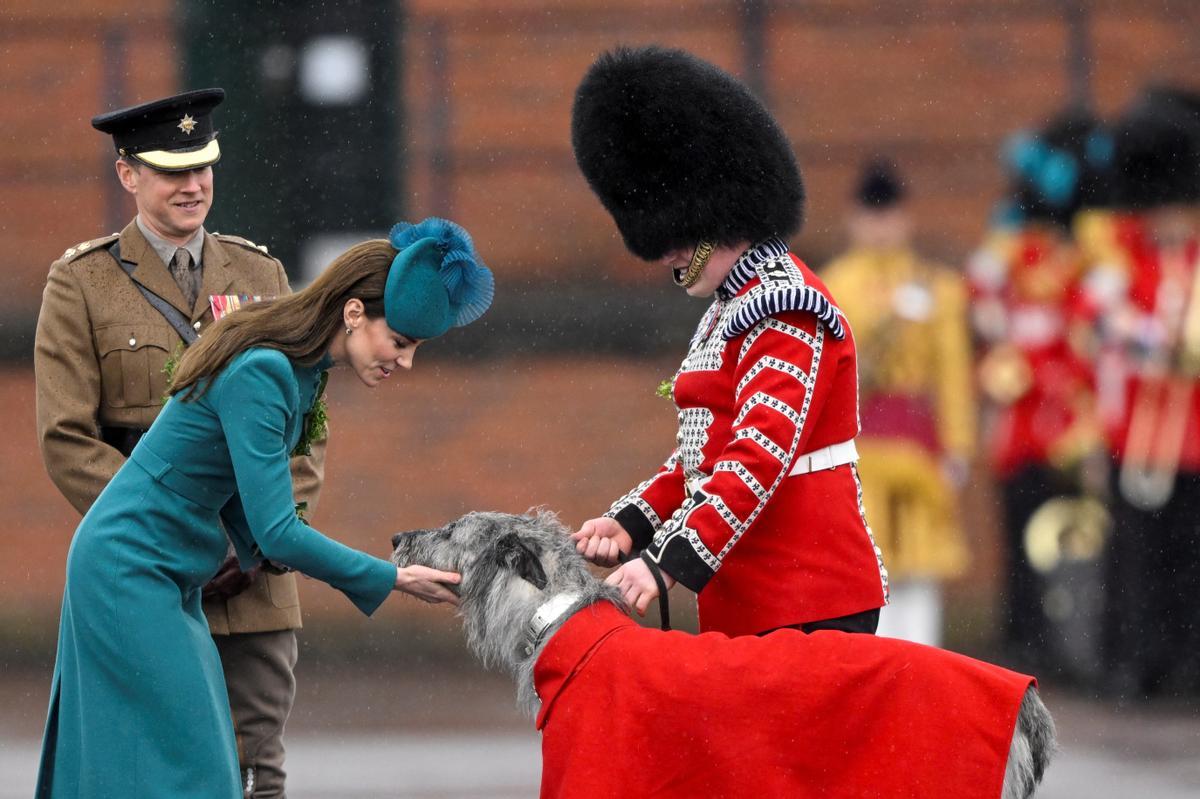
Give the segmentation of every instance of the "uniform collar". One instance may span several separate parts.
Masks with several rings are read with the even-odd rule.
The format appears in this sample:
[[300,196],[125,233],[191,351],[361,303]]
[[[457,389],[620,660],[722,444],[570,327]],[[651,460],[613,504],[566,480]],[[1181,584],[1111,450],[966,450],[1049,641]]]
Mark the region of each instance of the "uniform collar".
[[716,292],[719,299],[728,300],[735,296],[753,279],[757,276],[757,268],[766,261],[787,255],[789,251],[788,245],[779,238],[772,237],[755,244],[740,256]]
[[183,314],[191,317],[180,289],[145,237],[136,221],[131,221],[122,231],[119,238],[121,258],[135,265],[135,269],[130,275],[132,279],[165,300]]
[[[135,218],[138,229],[165,266],[169,265],[176,251],[180,246],[166,240],[152,231],[139,214]],[[194,268],[201,268],[203,256],[203,246],[206,234],[202,225],[182,248],[187,250],[192,259]]]
[[574,613],[551,637],[544,647],[534,667],[534,687],[542,703],[535,723],[538,730],[543,728],[553,705],[563,689],[585,666],[592,656],[609,636],[623,629],[637,627],[636,623],[609,601],[601,600]]

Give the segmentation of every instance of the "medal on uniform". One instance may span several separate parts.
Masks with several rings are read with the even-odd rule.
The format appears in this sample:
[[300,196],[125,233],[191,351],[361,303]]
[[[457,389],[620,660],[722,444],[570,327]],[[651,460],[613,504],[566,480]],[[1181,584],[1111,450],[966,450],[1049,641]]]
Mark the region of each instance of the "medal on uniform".
[[209,299],[214,321],[218,321],[226,315],[241,308],[243,305],[264,299],[263,295],[233,294],[227,295],[210,295]]

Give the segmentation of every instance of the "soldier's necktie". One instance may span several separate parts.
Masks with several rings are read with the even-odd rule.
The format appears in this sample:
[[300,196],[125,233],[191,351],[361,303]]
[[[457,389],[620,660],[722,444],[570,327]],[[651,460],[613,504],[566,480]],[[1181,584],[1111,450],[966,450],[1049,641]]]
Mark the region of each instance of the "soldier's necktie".
[[179,287],[185,299],[189,310],[194,306],[199,291],[198,270],[193,267],[191,255],[185,248],[178,248],[173,256],[170,267],[171,274]]

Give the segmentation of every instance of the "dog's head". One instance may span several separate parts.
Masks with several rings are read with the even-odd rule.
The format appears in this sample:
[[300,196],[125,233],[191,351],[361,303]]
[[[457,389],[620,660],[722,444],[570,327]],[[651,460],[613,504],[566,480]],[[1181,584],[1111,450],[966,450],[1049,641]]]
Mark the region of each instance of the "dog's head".
[[477,597],[498,579],[518,579],[527,584],[529,590],[544,591],[548,586],[547,564],[542,561],[550,552],[561,550],[567,532],[552,514],[540,513],[520,516],[500,513],[477,512],[468,514],[442,527],[398,533],[392,537],[393,550],[392,561],[400,566],[418,564],[461,573],[463,578],[459,588],[464,597]]
[[597,585],[570,540],[566,529],[552,512],[541,511],[523,515],[483,512],[471,513],[440,528],[411,531],[394,535],[392,561],[401,567],[416,564],[461,573],[461,582],[457,587],[468,645],[488,666],[498,665],[517,672],[522,666],[525,628],[535,609],[557,592],[582,592],[588,584]]

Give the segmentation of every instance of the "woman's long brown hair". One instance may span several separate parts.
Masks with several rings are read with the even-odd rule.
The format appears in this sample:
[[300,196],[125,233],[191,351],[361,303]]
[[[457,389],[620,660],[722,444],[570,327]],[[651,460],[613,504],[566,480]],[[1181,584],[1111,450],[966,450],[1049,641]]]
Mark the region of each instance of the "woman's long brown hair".
[[356,298],[362,301],[368,320],[384,316],[383,298],[388,270],[397,252],[386,239],[362,242],[336,258],[313,283],[301,291],[278,299],[250,304],[226,316],[209,328],[204,335],[187,349],[178,366],[168,393],[172,395],[181,394],[180,401],[196,399],[208,389],[208,379],[220,373],[232,359],[247,348],[258,346],[279,350],[294,360],[307,365],[318,363],[343,323],[343,309],[348,300]]

